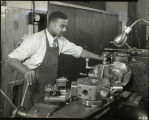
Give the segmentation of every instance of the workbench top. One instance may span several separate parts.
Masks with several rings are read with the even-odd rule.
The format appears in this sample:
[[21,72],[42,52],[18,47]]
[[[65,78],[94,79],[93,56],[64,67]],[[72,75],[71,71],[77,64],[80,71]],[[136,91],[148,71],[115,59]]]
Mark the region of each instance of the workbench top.
[[87,107],[81,104],[80,101],[76,100],[73,101],[69,104],[67,104],[53,113],[51,117],[50,115],[50,118],[87,118],[95,115],[98,114],[104,110],[109,107],[112,102],[112,101],[108,103],[101,107]]

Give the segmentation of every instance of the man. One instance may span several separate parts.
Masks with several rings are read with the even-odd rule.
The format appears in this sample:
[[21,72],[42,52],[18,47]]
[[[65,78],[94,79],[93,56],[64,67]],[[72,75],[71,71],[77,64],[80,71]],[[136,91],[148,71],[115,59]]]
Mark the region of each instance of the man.
[[56,11],[49,16],[48,21],[49,19],[48,24],[46,29],[34,34],[31,36],[25,39],[24,40],[21,44],[21,45],[8,55],[8,61],[10,65],[18,71],[23,74],[29,85],[30,96],[29,98],[33,105],[34,104],[38,102],[43,102],[44,92],[45,86],[48,84],[54,85],[57,75],[58,59],[58,55],[61,53],[71,55],[77,58],[81,57],[84,58],[89,58],[98,60],[102,60],[102,56],[101,58],[100,56],[85,50],[81,47],[74,44],[74,43],[70,42],[65,38],[63,37],[63,33],[66,32],[66,28],[68,23],[68,17],[64,14],[58,11]]

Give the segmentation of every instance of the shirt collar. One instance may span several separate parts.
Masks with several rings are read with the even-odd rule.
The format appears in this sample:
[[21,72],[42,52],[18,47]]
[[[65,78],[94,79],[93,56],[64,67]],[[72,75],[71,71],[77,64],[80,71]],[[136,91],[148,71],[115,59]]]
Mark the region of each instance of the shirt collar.
[[47,39],[48,39],[50,46],[51,46],[55,38],[48,32],[47,27],[46,29]]

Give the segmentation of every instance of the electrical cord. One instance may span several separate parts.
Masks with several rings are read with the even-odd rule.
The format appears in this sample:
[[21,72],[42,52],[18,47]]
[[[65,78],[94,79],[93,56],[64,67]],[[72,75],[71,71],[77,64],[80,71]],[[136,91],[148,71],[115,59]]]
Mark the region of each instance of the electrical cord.
[[[32,3],[33,8],[32,9],[32,14],[33,12],[32,16],[32,20],[34,20],[35,10],[35,1],[33,0]],[[34,21],[32,21],[33,25],[33,35],[35,32],[35,26]]]

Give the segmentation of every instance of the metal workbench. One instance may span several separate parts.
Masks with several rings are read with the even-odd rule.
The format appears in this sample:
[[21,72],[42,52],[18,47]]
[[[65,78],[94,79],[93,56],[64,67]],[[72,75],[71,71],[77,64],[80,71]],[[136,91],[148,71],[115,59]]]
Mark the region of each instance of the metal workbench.
[[81,104],[79,100],[75,100],[73,101],[69,104],[67,104],[53,113],[50,117],[51,118],[91,118],[91,117],[93,118],[100,117],[109,110],[110,110],[110,106],[113,101],[110,102],[101,107],[87,107]]

